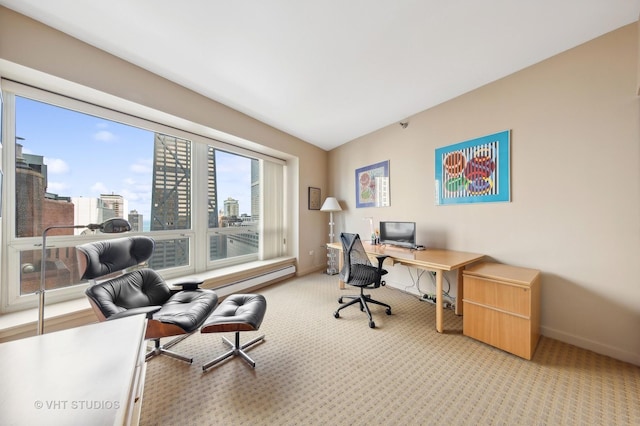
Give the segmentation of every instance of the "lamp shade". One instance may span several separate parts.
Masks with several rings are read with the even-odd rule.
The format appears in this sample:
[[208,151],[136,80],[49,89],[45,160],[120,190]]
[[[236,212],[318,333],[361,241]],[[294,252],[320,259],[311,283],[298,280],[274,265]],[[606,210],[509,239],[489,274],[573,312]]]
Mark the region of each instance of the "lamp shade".
[[323,211],[327,212],[340,211],[342,210],[336,198],[334,197],[327,197],[324,202],[320,210]]
[[[130,223],[126,219],[120,218],[111,218],[102,223],[98,225],[98,229],[105,233],[118,233],[129,232],[132,228]],[[92,229],[89,225],[89,229]]]

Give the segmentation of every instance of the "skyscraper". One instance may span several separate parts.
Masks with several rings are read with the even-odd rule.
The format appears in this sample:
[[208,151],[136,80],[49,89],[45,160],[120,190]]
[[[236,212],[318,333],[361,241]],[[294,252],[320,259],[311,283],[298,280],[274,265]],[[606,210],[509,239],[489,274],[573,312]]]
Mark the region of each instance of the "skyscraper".
[[191,223],[191,141],[171,136],[155,133],[154,143],[153,180],[151,215],[151,230],[163,230],[190,229]]
[[253,222],[257,223],[260,219],[260,162],[254,158],[251,162],[251,218]]
[[142,232],[143,230],[143,215],[137,212],[139,211],[135,210],[136,209],[130,211],[128,216],[128,220],[131,225],[132,231],[137,232]]
[[238,218],[239,216],[239,204],[238,200],[228,197],[224,202],[224,215],[228,218]]
[[[151,218],[150,230],[164,230],[191,229],[191,141],[158,133],[154,135],[154,149]],[[156,269],[185,265],[189,264],[189,246],[187,237],[173,240],[165,240],[157,242],[155,250],[150,262],[150,267]]]
[[[101,194],[100,197],[103,203],[104,208],[112,210],[114,214],[114,217],[124,218],[128,207],[128,203],[123,196],[112,193],[113,194]],[[109,219],[109,217],[104,217],[103,220]]]

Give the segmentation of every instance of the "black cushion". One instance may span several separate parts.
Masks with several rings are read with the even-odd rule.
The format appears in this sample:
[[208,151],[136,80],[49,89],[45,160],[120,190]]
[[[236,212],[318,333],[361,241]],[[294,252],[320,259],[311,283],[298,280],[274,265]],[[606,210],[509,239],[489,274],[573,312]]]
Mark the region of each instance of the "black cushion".
[[106,318],[131,309],[150,306],[163,306],[152,315],[152,319],[165,323],[176,325],[187,332],[195,331],[203,324],[209,314],[218,303],[218,295],[213,290],[198,289],[175,292],[171,290],[158,273],[150,269],[140,269],[90,287],[86,290],[87,296],[94,301]]
[[190,290],[180,291],[172,295],[159,311],[153,314],[152,319],[157,320],[164,323],[173,324],[180,327],[184,330],[189,333],[198,329],[205,321],[210,313],[217,304],[218,300],[217,294],[213,290],[200,289],[195,290]]
[[153,270],[147,268],[131,272],[92,286],[86,290],[86,294],[98,306],[105,317],[109,318],[110,316],[128,309],[149,306],[162,305],[170,299],[171,295],[171,290],[161,277]]
[[75,248],[86,255],[87,264],[81,279],[93,279],[121,271],[132,266],[136,266],[149,259],[153,253],[155,244],[154,239],[144,236],[131,236],[83,244]]
[[350,276],[348,284],[353,286],[360,287],[364,286],[375,285],[380,275],[384,275],[388,272],[385,270],[378,271],[380,270],[378,268],[371,265],[355,264],[351,265],[350,272]]
[[266,299],[261,294],[234,294],[227,297],[214,311],[206,321],[201,331],[204,333],[211,332],[216,332],[225,327],[231,325],[239,325],[238,329],[249,329],[258,330],[264,317],[266,310]]

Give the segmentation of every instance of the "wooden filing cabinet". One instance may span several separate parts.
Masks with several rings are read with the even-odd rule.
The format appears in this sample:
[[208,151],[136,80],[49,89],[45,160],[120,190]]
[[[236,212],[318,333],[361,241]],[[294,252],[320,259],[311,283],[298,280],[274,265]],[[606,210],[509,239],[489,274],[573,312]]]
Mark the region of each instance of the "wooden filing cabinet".
[[470,266],[463,272],[464,288],[464,303],[463,334],[529,360],[531,360],[540,336],[539,328],[540,316],[540,272],[537,270],[496,263],[486,262]]

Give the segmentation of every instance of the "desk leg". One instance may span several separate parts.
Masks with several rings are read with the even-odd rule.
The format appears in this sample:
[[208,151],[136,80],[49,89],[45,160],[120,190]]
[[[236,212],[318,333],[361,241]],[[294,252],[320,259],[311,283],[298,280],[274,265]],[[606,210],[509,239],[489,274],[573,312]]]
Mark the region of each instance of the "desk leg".
[[457,268],[457,294],[455,306],[455,315],[463,315],[463,299],[464,295],[463,274],[463,268]]
[[437,332],[442,333],[443,331],[443,270],[437,270],[436,273],[436,328]]
[[[342,251],[339,251],[338,260],[338,274],[341,270],[342,272],[343,264],[343,255]],[[339,288],[341,289],[345,289],[345,284],[343,280],[341,279],[339,279]]]

